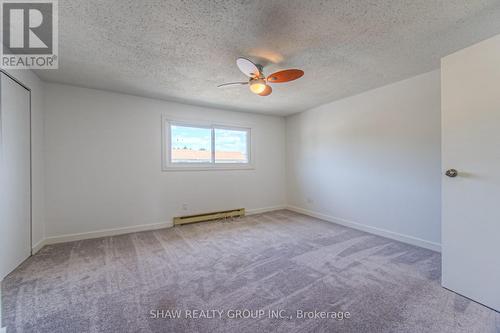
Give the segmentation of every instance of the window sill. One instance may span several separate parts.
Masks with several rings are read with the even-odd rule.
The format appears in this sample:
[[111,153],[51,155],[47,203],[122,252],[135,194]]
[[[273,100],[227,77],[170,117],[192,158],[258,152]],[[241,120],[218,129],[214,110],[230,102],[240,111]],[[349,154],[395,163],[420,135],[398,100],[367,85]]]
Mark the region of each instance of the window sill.
[[246,165],[242,166],[234,165],[230,165],[226,166],[173,166],[163,167],[162,172],[181,171],[225,171],[246,170],[253,170],[256,168],[252,165]]

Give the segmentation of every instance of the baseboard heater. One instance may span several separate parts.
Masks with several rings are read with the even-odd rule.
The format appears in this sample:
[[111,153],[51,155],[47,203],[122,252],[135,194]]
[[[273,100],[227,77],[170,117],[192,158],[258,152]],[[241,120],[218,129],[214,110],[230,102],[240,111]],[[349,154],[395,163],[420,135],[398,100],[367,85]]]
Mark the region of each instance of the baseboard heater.
[[214,220],[228,218],[237,217],[241,217],[245,215],[245,211],[244,207],[239,209],[229,210],[193,215],[177,217],[174,217],[174,225],[180,225],[184,224],[201,222]]

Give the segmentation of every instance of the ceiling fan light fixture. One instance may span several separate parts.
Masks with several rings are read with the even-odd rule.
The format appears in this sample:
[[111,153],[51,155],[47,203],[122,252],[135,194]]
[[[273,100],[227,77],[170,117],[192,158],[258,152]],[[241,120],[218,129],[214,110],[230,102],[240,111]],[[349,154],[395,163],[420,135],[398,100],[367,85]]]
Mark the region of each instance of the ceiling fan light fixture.
[[257,95],[262,96],[267,96],[271,94],[272,93],[272,89],[271,86],[267,85],[266,86],[266,87],[263,92],[262,92]]
[[265,80],[260,78],[258,79],[251,80],[250,85],[249,87],[252,92],[256,94],[259,94],[265,91],[267,86]]

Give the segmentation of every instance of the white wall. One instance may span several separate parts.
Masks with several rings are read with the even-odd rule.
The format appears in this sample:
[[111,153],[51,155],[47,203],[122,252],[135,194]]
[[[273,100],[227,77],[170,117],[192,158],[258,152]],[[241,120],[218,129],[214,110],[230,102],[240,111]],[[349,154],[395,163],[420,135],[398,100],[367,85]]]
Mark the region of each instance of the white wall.
[[[13,71],[14,75],[32,89],[33,153],[33,245],[48,237],[172,221],[172,216],[241,206],[251,210],[287,204],[337,221],[361,223],[360,227],[375,233],[384,230],[408,236],[405,240],[432,247],[440,242],[440,86],[438,70],[326,105],[287,118],[287,179],[284,178],[285,163],[284,122],[282,118],[210,109],[132,96],[55,84],[42,83],[31,71]],[[257,141],[256,170],[244,171],[161,172],[161,116],[163,112],[185,119],[197,119],[252,124]],[[182,203],[188,203],[188,211],[182,211]],[[46,111],[41,107],[44,99]],[[44,143],[47,147],[44,158]]]
[[[171,223],[173,216],[224,209],[243,207],[252,210],[285,205],[284,181],[285,157],[285,122],[284,118],[210,109],[102,91],[55,84],[45,84],[45,133],[46,153],[46,232],[48,237],[157,223]],[[256,166],[255,170],[213,171],[161,171],[161,116],[163,112],[180,119],[196,119],[252,126],[252,134],[255,140]],[[189,206],[187,212],[182,209],[184,202]]]
[[288,117],[286,121],[287,147],[287,182],[288,204],[298,210],[365,230],[438,250],[440,241],[440,72],[434,71],[393,84],[321,106],[297,115]]
[[43,100],[44,96],[43,89],[44,84],[33,71],[27,70],[7,70],[7,72],[31,89],[31,113],[32,147],[32,246],[35,246],[45,238],[45,232],[44,228],[45,224],[44,179],[45,175],[44,168],[44,123]]

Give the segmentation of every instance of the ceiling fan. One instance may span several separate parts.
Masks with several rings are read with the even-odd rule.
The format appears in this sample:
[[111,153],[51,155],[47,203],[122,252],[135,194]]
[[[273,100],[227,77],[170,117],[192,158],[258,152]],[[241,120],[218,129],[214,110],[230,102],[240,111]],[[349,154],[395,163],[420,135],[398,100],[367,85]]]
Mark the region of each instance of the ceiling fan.
[[298,69],[289,69],[276,72],[270,75],[266,78],[263,73],[263,66],[255,63],[245,58],[240,57],[236,61],[237,66],[245,75],[249,77],[249,81],[245,82],[235,82],[218,85],[218,87],[223,87],[239,85],[249,85],[250,90],[254,93],[260,96],[267,96],[272,93],[272,89],[269,83],[282,83],[295,80],[303,76],[304,72]]

